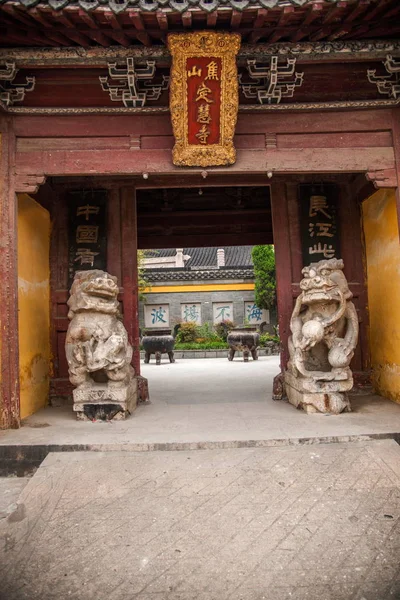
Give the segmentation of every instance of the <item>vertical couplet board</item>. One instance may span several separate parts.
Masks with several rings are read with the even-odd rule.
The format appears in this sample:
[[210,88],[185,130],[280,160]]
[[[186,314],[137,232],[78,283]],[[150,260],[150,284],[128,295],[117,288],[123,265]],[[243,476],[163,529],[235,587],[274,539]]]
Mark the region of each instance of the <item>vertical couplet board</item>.
[[68,234],[69,238],[68,261],[68,273],[69,287],[71,286],[76,271],[96,269],[106,270],[107,258],[107,233],[106,226],[107,192],[103,190],[85,190],[69,193],[67,198],[69,213],[69,221]]
[[233,164],[237,158],[233,142],[238,110],[238,80],[236,62],[236,55],[240,46],[240,35],[233,33],[220,33],[203,31],[183,34],[171,34],[168,38],[168,46],[172,56],[170,99],[170,109],[175,142],[173,153],[173,161],[176,166],[219,166]]
[[303,266],[307,266],[313,262],[317,262],[324,259],[341,258],[340,235],[338,223],[338,202],[339,192],[338,187],[334,184],[327,184],[303,184],[299,185],[300,220],[303,262]]

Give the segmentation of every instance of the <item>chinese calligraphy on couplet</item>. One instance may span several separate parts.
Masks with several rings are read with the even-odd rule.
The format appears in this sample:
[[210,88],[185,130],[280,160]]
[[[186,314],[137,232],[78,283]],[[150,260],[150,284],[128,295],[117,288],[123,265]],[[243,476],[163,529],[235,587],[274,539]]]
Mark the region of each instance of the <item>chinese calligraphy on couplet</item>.
[[337,218],[337,199],[338,195],[336,185],[332,184],[324,184],[317,192],[311,185],[305,184],[300,187],[301,230],[303,253],[303,259],[305,266],[323,259],[340,258],[340,243]]
[[72,282],[76,270],[99,269],[106,269],[106,192],[102,190],[71,192],[68,197],[69,215],[69,281]]

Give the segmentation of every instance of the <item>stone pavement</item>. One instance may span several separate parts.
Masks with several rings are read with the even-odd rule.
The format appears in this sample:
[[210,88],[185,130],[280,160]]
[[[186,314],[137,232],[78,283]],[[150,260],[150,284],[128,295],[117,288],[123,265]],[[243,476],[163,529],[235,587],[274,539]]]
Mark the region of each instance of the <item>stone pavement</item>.
[[230,363],[227,359],[210,359],[180,360],[171,365],[165,358],[160,366],[154,364],[142,365],[142,371],[149,381],[151,404],[139,406],[131,418],[124,421],[103,423],[78,422],[71,407],[49,407],[26,419],[21,429],[0,432],[0,456],[2,446],[15,445],[68,445],[80,450],[79,445],[104,450],[135,450],[185,448],[216,445],[235,446],[256,442],[266,445],[295,443],[299,438],[319,441],[359,439],[358,436],[400,434],[400,405],[375,395],[357,395],[352,398],[353,412],[336,416],[308,415],[285,402],[273,402],[272,397],[272,379],[279,371],[279,357],[272,356],[245,363],[239,357]]
[[387,600],[400,599],[400,447],[392,440],[347,444],[144,453],[112,452],[53,453],[48,456],[23,491],[17,508],[8,518],[0,521],[0,600],[328,600]]

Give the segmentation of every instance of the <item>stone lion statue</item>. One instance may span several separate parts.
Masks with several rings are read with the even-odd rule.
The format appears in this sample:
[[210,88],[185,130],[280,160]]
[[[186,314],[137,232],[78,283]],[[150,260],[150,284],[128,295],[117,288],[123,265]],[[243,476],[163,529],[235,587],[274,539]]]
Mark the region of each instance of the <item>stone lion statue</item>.
[[358,339],[358,317],[346,279],[343,272],[343,261],[338,259],[330,259],[311,264],[302,270],[303,278],[300,283],[301,293],[297,299],[290,322],[291,336],[289,340],[290,359],[288,365],[288,371],[285,377],[285,386],[289,401],[297,406],[301,406],[309,412],[330,412],[336,414],[345,410],[350,411],[350,405],[346,393],[353,387],[353,378],[349,367]]
[[134,372],[131,362],[133,352],[125,328],[120,319],[117,278],[101,270],[91,270],[89,271],[78,271],[75,275],[68,302],[70,323],[68,328],[66,340],[66,356],[68,361],[70,381],[76,388],[74,392],[74,402],[80,405],[73,410],[79,410],[83,405],[94,404],[100,405],[118,403],[123,405],[126,399],[126,391],[132,383]]

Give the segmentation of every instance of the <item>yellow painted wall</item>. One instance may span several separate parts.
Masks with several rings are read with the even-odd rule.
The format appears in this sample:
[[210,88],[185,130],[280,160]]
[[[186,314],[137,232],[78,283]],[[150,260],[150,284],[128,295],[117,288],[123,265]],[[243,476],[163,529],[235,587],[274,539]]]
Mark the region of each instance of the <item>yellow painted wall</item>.
[[400,247],[395,194],[394,190],[379,190],[363,203],[363,214],[366,250],[368,282],[368,298],[370,318],[370,342],[373,383],[377,393],[400,403]]
[[167,285],[163,286],[154,285],[144,290],[144,293],[169,293],[198,292],[221,291],[255,290],[255,286],[254,283],[236,283],[232,284],[224,283],[220,283],[216,284],[207,284]]
[[49,265],[50,219],[49,212],[25,194],[21,194],[18,198],[18,289],[20,376],[21,419],[26,417],[46,405],[48,400],[50,373],[50,295],[49,280],[50,272]]

